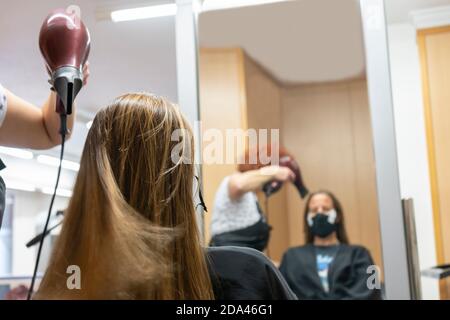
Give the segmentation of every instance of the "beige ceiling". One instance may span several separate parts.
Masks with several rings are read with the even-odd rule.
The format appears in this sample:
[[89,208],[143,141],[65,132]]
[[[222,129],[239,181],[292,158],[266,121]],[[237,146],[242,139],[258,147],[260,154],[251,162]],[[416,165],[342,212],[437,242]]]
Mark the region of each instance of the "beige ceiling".
[[331,81],[353,78],[363,76],[365,69],[365,63],[359,7],[359,0],[297,0],[272,4],[219,11],[208,12],[201,14],[199,21],[199,37],[200,45],[206,47],[231,47],[236,46],[243,47],[247,53],[265,67],[279,81],[287,83],[301,83]]

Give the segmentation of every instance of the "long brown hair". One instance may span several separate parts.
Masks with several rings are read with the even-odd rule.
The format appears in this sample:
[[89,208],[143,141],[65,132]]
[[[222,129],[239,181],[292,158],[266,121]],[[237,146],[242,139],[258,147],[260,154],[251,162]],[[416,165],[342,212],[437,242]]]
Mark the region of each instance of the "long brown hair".
[[337,226],[336,234],[338,239],[340,243],[345,244],[349,244],[349,242],[344,222],[344,215],[342,206],[340,202],[337,198],[332,192],[325,190],[320,190],[315,192],[311,193],[307,199],[304,210],[304,223],[305,243],[310,244],[314,242],[314,237],[307,222],[307,218],[309,211],[309,206],[312,198],[316,195],[320,194],[324,194],[328,196],[332,201],[334,209],[336,210],[337,216],[336,222]]
[[[127,94],[117,98],[109,107],[100,111],[95,117],[84,147],[78,175],[71,200],[65,214],[64,224],[54,249],[49,265],[36,296],[42,299],[213,299],[214,295],[197,227],[193,196],[194,165],[192,132],[189,125],[176,106],[162,98],[147,94]],[[69,276],[66,272],[69,265],[79,266],[81,273],[81,290],[69,290],[66,283]],[[174,163],[172,156],[174,147],[180,146],[179,141],[172,141],[172,132],[180,129],[182,141],[180,160]]]

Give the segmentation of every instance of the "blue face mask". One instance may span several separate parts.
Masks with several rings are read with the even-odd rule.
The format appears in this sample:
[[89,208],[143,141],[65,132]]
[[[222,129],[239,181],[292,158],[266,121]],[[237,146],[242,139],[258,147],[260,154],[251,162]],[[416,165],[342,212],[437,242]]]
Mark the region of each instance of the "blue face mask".
[[308,224],[311,231],[313,235],[322,238],[329,236],[333,232],[337,231],[336,216],[336,211],[333,209],[326,213],[317,213],[313,218],[311,212],[308,216]]

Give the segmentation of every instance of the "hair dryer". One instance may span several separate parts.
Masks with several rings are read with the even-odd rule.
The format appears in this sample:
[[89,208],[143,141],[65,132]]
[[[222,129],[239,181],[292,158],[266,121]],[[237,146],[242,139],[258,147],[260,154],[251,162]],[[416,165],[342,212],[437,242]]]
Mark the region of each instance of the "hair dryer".
[[45,20],[41,28],[39,38],[39,47],[47,65],[47,70],[51,78],[49,81],[59,98],[56,104],[56,112],[68,115],[72,113],[72,106],[75,98],[83,86],[83,67],[88,57],[90,49],[90,38],[89,31],[76,13],[70,13],[63,9],[57,9],[49,14]]
[[[285,156],[280,158],[279,163],[280,167],[281,166],[287,167],[292,170],[295,175],[295,179],[294,179],[293,183],[302,198],[304,198],[309,192],[304,183],[301,175],[299,166],[297,162],[290,156]],[[263,190],[267,198],[268,197],[278,191],[282,186],[283,182],[274,180],[276,181],[271,181],[267,183],[263,186]]]

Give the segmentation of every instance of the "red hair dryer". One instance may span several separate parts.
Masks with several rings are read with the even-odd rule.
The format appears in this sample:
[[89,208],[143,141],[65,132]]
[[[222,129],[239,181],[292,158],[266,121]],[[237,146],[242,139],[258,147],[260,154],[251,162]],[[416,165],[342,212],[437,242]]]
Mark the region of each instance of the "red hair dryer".
[[[285,156],[280,158],[279,163],[280,166],[287,167],[292,170],[295,176],[293,183],[299,193],[299,194],[302,199],[306,197],[309,192],[303,181],[303,180],[298,163],[290,156]],[[283,183],[275,180],[267,183],[263,186],[263,190],[267,198],[276,192],[282,187]]]
[[56,104],[56,112],[67,115],[72,114],[72,106],[76,97],[83,85],[83,67],[87,60],[90,49],[90,36],[88,30],[78,15],[74,12],[69,12],[63,9],[57,9],[49,14],[45,20],[41,28],[39,38],[39,47],[47,65],[47,70],[50,76],[50,83],[57,94],[59,98]]

